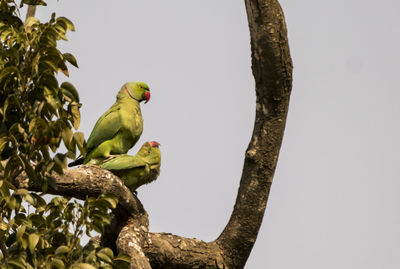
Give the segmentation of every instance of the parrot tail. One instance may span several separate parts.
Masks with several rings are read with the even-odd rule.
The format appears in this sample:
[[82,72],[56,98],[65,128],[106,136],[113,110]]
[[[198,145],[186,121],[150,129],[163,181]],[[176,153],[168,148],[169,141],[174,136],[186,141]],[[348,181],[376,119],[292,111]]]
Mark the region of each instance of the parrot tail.
[[76,160],[68,164],[68,167],[71,167],[83,164],[84,160],[84,157],[81,157],[77,159]]

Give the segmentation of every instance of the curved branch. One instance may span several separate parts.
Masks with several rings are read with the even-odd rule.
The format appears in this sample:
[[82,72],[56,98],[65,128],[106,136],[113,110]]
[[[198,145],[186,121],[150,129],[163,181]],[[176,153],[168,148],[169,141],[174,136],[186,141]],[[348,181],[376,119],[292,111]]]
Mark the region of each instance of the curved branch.
[[[108,171],[93,165],[85,165],[77,168],[65,170],[63,175],[54,174],[49,176],[49,180],[50,182],[48,192],[49,194],[62,195],[73,197],[80,199],[84,199],[88,196],[97,196],[104,193],[112,193],[118,197],[119,206],[118,214],[126,214],[126,216],[140,213],[144,211],[142,204],[123,183],[117,176]],[[14,179],[11,183],[18,188],[26,188],[31,191],[42,191],[41,185],[29,180],[29,184],[25,173],[22,173],[21,175]]]
[[256,83],[256,94],[257,98],[256,109],[256,116],[252,139],[247,149],[240,186],[232,215],[226,227],[217,240],[217,242],[232,261],[234,268],[243,268],[255,242],[264,214],[284,132],[292,83],[292,63],[289,50],[286,27],[283,12],[277,0],[245,0],[251,37],[252,63],[252,68]]

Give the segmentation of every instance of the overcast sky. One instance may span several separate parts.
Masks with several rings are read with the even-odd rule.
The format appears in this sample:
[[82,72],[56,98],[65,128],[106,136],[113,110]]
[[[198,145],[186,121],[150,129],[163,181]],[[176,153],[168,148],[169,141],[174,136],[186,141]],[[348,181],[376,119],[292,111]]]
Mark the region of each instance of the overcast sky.
[[[281,0],[288,26],[291,52],[294,64],[294,86],[283,145],[263,224],[246,268],[301,269],[400,269],[400,238],[399,153],[400,149],[399,106],[400,2],[393,0],[371,1],[361,0],[333,1],[315,0],[297,1]],[[162,160],[161,174],[158,181],[138,189],[138,194],[150,216],[150,230],[167,232],[208,241],[216,238],[226,224],[232,211],[242,169],[244,153],[251,136],[255,109],[254,81],[251,72],[249,32],[243,0],[172,0],[90,1],[65,0],[49,2],[49,7],[40,7],[36,16],[47,20],[51,11],[71,19],[75,24],[77,32],[68,35],[70,42],[62,42],[61,50],[71,52],[77,57],[80,68],[70,70],[70,81],[79,89],[82,105],[81,129],[87,138],[96,121],[114,102],[116,94],[124,82],[143,80],[151,87],[151,102],[142,106],[144,129],[141,139],[130,153],[134,154],[143,142],[153,140],[161,142]]]

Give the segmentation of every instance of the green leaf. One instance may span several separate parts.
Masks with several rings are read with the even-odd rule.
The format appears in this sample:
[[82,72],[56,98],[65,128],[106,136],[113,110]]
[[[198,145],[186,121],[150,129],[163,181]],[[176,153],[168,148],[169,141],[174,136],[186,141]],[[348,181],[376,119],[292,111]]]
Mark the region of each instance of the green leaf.
[[[59,88],[58,82],[54,75],[55,74],[51,74],[47,73],[41,76],[41,80],[37,83],[43,83],[43,85],[47,87],[49,91],[48,93],[51,94],[53,93],[53,91]],[[46,92],[45,90],[45,94],[47,94]]]
[[63,154],[57,153],[54,158],[54,160],[58,166],[59,165],[61,168],[66,169],[67,167],[67,159],[65,155]]
[[102,222],[100,221],[94,221],[91,223],[91,227],[97,232],[101,234],[104,232],[104,226]]
[[10,259],[12,260],[7,260],[7,263],[16,267],[17,268],[26,269],[26,266],[21,262],[15,259]]
[[24,225],[22,225],[18,230],[16,234],[16,240],[19,241],[20,241],[20,240],[25,232],[26,230],[26,226]]
[[24,200],[30,204],[34,206],[36,206],[35,201],[31,195],[30,194],[26,194],[28,195],[25,195]]
[[40,196],[35,193],[31,193],[31,196],[34,198],[35,202],[34,206],[39,206],[44,207],[46,205],[46,201]]
[[[65,37],[66,30],[63,26],[67,27],[64,22],[61,23],[59,23],[55,25],[54,26],[58,33],[58,37],[66,41],[68,40],[66,36]],[[58,21],[60,22],[62,21]],[[65,24],[63,25],[61,24]]]
[[107,255],[105,253],[99,252],[95,254],[97,255],[96,256],[102,260],[108,263],[112,263],[112,259]]
[[15,209],[17,204],[16,201],[15,197],[13,196],[8,196],[10,197],[6,197],[6,200],[5,198],[8,208],[12,210],[14,210]]
[[10,195],[10,189],[12,190],[16,190],[16,189],[11,183],[10,184],[8,180],[1,180],[2,184],[0,188],[0,191],[3,197],[9,197]]
[[50,88],[49,88],[45,86],[44,89],[44,96],[47,103],[50,107],[52,109],[52,113],[55,114],[56,114],[57,109],[61,106],[60,105],[58,101],[54,96],[53,93]]
[[24,250],[27,249],[28,245],[28,240],[26,238],[22,237],[21,239],[21,243],[22,247]]
[[9,141],[9,138],[6,136],[4,136],[0,138],[0,152],[2,151]]
[[54,258],[54,259],[51,264],[51,268],[64,269],[65,267],[65,265],[63,261],[57,258]]
[[73,151],[75,151],[75,145],[74,143],[70,143],[72,142],[73,134],[72,130],[68,127],[67,127],[63,129],[61,134],[64,144],[68,150]]
[[23,155],[18,156],[18,157],[22,163],[25,171],[28,176],[29,179],[34,181],[38,180],[37,179],[34,169],[32,167],[31,163],[29,163],[26,159],[24,155]]
[[75,31],[75,28],[72,22],[68,19],[64,17],[60,17],[55,20],[57,21],[61,20],[62,21],[67,25],[67,29],[71,31]]
[[73,126],[75,129],[76,131],[79,127],[80,123],[80,120],[81,116],[80,118],[79,104],[72,104],[71,107],[71,111],[73,118]]
[[78,264],[74,264],[70,267],[73,269],[96,269],[95,267],[87,263],[76,263]]
[[118,203],[118,199],[115,195],[111,194],[107,194],[102,197],[101,198],[105,200],[110,204],[111,208],[116,208],[116,207]]
[[6,231],[7,229],[7,224],[3,222],[0,222],[0,230]]
[[70,159],[75,160],[76,158],[75,149],[74,147],[73,151],[69,151],[66,153],[66,157]]
[[46,193],[48,189],[48,183],[49,182],[46,181],[42,182],[41,187],[43,193]]
[[118,268],[124,269],[126,268],[130,268],[131,258],[129,255],[124,254],[120,253],[115,259],[114,257],[114,265]]
[[72,250],[68,247],[63,245],[61,246],[60,246],[56,249],[55,254],[56,255],[61,255],[69,252]]
[[78,66],[76,58],[70,53],[64,53],[63,56],[69,63],[78,68]]
[[0,37],[1,41],[3,41],[5,44],[7,40],[12,33],[12,30],[10,28],[6,28],[2,30]]
[[114,258],[114,256],[113,252],[110,248],[104,247],[106,248],[102,248],[99,252],[99,253],[103,253],[107,255],[108,257],[113,258]]
[[[20,79],[20,73],[17,67],[13,66],[10,66],[3,68],[0,73],[0,86],[4,84],[7,79],[11,79],[15,78]],[[5,113],[5,108],[4,111],[3,113]]]
[[[26,218],[25,214],[21,213],[17,213],[19,214],[16,214],[14,220],[15,218],[15,224],[20,226],[24,224],[22,223],[25,223]],[[28,222],[29,224],[29,221]]]
[[13,193],[15,195],[19,195],[24,196],[29,194],[28,190],[24,189],[18,189]]
[[34,253],[35,248],[38,243],[40,238],[38,234],[34,233],[33,234],[29,234],[28,238],[29,244],[29,249],[31,253]]
[[79,150],[84,157],[86,154],[86,147],[84,138],[84,134],[81,132],[75,132],[73,136],[73,137],[75,141],[77,146],[78,146]]
[[41,63],[45,63],[47,66],[48,64],[48,66],[52,72],[56,72],[58,69],[57,63],[52,62],[54,61],[47,60],[43,60],[45,61],[41,61]]
[[32,16],[28,18],[27,18],[25,22],[25,28],[27,32],[31,32],[31,28],[34,26],[38,26],[40,23],[39,19],[36,18]]
[[29,219],[34,226],[38,227],[42,225],[45,225],[45,220],[43,216],[38,214],[33,214],[29,216]]

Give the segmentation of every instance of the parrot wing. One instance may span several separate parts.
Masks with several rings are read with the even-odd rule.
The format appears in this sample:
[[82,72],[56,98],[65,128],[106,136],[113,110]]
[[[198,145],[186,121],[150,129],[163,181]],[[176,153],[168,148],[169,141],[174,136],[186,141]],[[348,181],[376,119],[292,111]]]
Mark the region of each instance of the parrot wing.
[[134,156],[124,155],[123,155],[110,160],[99,166],[102,168],[108,170],[123,170],[135,168],[144,166],[147,164],[142,158],[138,158]]
[[117,107],[112,107],[106,112],[102,115],[96,123],[88,139],[87,144],[87,153],[88,153],[95,148],[105,141],[110,139],[118,132],[121,127],[121,119],[120,112],[121,106],[115,106]]

